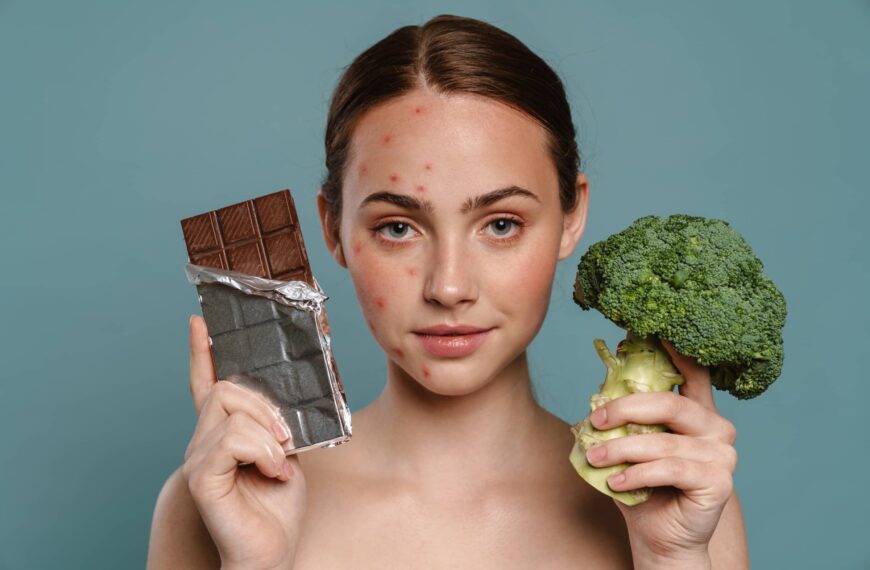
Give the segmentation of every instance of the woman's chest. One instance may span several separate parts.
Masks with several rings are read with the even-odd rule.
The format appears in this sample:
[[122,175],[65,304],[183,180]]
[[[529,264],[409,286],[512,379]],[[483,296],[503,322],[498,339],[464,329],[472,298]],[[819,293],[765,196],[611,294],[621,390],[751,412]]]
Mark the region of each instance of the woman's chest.
[[505,570],[516,568],[570,569],[585,568],[631,568],[627,538],[610,512],[598,517],[587,508],[574,508],[567,499],[561,503],[527,493],[494,493],[486,497],[446,493],[442,496],[422,498],[406,489],[361,485],[346,485],[330,489],[316,485],[309,487],[309,499],[297,552],[295,570],[355,568],[400,569],[494,568]]

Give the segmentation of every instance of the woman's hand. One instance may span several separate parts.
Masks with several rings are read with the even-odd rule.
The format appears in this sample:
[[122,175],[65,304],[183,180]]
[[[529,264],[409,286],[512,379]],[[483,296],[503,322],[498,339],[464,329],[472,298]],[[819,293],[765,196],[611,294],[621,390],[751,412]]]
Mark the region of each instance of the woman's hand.
[[684,379],[679,392],[635,393],[612,400],[594,412],[590,419],[597,429],[607,429],[627,423],[666,425],[673,432],[635,435],[611,440],[588,451],[587,458],[592,466],[601,467],[627,462],[636,463],[607,482],[614,491],[624,491],[647,487],[658,487],[646,502],[631,507],[615,501],[626,521],[636,568],[679,567],[708,568],[710,561],[707,548],[725,505],[732,493],[732,477],[737,461],[737,454],[733,446],[736,436],[735,426],[716,412],[708,370],[691,359],[678,354],[670,343],[662,341]]
[[190,386],[199,421],[186,451],[182,472],[201,516],[220,554],[224,568],[266,568],[287,567],[292,564],[306,499],[305,479],[295,456],[286,457],[281,443],[290,443],[290,434],[276,407],[261,395],[229,381],[216,381],[205,321],[194,315],[190,322]]

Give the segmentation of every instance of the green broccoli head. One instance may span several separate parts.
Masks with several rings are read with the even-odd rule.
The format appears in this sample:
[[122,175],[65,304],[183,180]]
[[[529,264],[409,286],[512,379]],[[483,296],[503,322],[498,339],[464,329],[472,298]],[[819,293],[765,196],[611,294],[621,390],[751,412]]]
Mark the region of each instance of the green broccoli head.
[[763,274],[763,266],[744,239],[724,221],[678,214],[666,217],[648,216],[638,219],[626,229],[592,245],[579,262],[573,298],[585,310],[595,308],[618,325],[640,336],[654,335],[669,340],[680,353],[693,357],[710,368],[712,385],[741,399],[753,398],[765,391],[780,374],[783,361],[782,331],[786,315],[785,299],[774,283]]

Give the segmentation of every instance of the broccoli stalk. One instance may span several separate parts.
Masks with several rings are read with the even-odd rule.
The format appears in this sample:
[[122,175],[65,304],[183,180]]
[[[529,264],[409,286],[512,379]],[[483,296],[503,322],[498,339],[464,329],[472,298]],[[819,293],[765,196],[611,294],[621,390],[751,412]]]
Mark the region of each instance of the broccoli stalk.
[[[666,217],[648,216],[638,219],[625,230],[592,245],[580,260],[574,290],[574,300],[584,311],[594,308],[628,332],[614,357],[600,338],[593,343],[608,372],[599,392],[589,399],[592,410],[608,401],[631,393],[669,391],[683,381],[659,339],[668,339],[679,353],[692,357],[709,368],[712,385],[745,400],[763,393],[779,376],[783,360],[782,330],[787,312],[783,295],[762,272],[763,266],[743,238],[724,221],[677,214]],[[570,427],[577,441],[568,457],[580,476],[595,488],[630,506],[645,501],[651,493],[650,488],[628,493],[614,493],[605,482],[608,477],[629,467],[625,464],[601,469],[587,465],[585,451],[603,441],[632,434],[664,431],[664,426],[628,425],[602,431],[595,430],[587,417]]]
[[[617,345],[617,353],[614,357],[603,340],[595,338],[594,345],[607,370],[605,380],[598,392],[590,398],[591,412],[611,400],[630,393],[671,391],[674,386],[683,384],[683,378],[678,372],[660,341],[655,336],[639,337],[629,331],[624,339]],[[598,490],[615,498],[628,505],[644,502],[650,495],[650,489],[641,489],[625,492],[614,492],[607,484],[607,478],[627,468],[627,463],[604,468],[595,468],[588,464],[585,454],[590,448],[604,441],[633,434],[663,432],[666,426],[658,425],[641,425],[632,423],[601,431],[593,427],[588,416],[570,428],[576,439],[569,458],[580,476]]]

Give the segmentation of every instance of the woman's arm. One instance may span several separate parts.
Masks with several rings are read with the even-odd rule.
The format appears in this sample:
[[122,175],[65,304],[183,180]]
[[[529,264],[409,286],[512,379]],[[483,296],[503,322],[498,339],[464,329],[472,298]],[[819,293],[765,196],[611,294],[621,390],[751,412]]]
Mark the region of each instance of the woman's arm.
[[747,540],[742,510],[736,492],[733,491],[724,508],[718,524],[711,538],[709,545],[709,550],[713,570],[750,568],[749,564]]
[[146,570],[171,569],[217,569],[221,567],[221,558],[202,520],[179,468],[168,478],[158,497],[153,518]]

